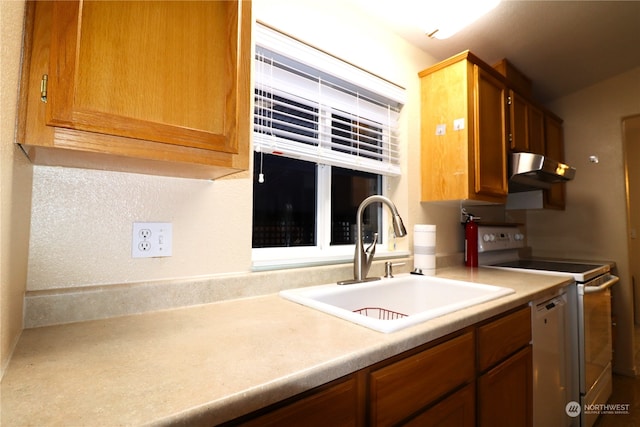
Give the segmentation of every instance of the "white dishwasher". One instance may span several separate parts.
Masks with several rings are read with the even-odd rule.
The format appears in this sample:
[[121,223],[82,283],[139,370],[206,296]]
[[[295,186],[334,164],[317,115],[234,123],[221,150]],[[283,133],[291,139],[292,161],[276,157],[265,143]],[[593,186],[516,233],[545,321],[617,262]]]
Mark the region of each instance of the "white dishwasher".
[[577,425],[579,420],[568,416],[566,410],[567,403],[573,400],[574,389],[572,385],[571,352],[570,339],[567,332],[569,316],[567,302],[567,294],[565,288],[554,296],[533,302],[532,307],[533,378],[533,425],[537,427],[552,426],[566,426]]

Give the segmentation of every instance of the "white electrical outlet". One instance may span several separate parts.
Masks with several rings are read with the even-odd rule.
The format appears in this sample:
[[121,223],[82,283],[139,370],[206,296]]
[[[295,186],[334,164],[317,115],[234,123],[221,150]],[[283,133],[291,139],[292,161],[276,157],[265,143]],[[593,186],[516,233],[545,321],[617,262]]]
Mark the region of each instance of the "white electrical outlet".
[[172,256],[172,223],[138,222],[133,223],[132,240],[132,258],[165,257]]

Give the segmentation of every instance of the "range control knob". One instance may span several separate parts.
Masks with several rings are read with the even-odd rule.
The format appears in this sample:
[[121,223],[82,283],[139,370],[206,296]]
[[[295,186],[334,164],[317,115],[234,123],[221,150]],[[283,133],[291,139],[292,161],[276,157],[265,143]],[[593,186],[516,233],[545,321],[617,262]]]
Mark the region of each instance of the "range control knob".
[[523,241],[524,239],[524,234],[520,233],[516,233],[514,237],[516,241]]
[[495,235],[491,233],[489,234],[484,234],[483,236],[483,240],[486,242],[491,242],[495,241]]

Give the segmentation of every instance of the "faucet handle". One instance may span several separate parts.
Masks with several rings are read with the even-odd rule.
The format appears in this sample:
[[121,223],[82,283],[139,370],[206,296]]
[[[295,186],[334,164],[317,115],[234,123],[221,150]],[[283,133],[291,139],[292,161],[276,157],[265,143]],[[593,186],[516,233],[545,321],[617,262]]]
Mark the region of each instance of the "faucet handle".
[[365,254],[366,253],[368,257],[372,257],[375,253],[376,246],[378,238],[378,232],[374,233],[372,242],[369,245],[365,250]]
[[387,261],[389,262],[385,262],[385,278],[393,278],[393,267],[396,266],[402,266],[406,263],[395,263],[391,262]]

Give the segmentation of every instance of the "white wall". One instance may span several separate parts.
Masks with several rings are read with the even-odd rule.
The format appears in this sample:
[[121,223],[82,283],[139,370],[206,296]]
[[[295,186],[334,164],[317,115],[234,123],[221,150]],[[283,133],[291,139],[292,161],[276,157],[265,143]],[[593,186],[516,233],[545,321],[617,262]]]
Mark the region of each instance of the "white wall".
[[[617,318],[615,365],[618,372],[633,373],[633,326],[632,293],[628,258],[626,204],[622,134],[622,118],[640,113],[640,67],[555,101],[549,107],[564,120],[565,150],[566,162],[577,168],[576,178],[567,185],[566,211],[530,211],[527,215],[527,226],[530,245],[534,248],[534,255],[586,259],[605,259],[616,261],[621,281],[614,289],[613,310]],[[588,161],[592,154],[600,159],[598,164]]]
[[0,6],[0,197],[0,344],[0,378],[1,378],[22,329],[23,296],[25,291],[31,186],[31,167],[26,158],[14,144],[16,113],[24,7],[24,1],[1,1]]

